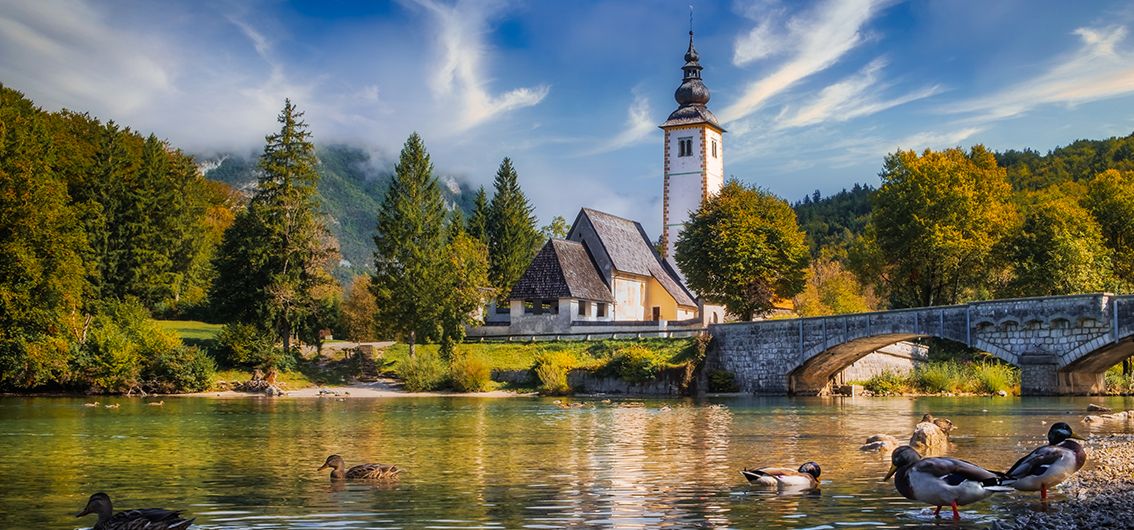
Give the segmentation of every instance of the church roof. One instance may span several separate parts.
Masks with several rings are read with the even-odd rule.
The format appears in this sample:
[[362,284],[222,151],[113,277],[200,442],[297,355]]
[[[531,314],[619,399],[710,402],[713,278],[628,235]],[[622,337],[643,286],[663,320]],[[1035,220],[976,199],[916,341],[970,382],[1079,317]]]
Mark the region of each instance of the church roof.
[[654,277],[679,305],[696,306],[697,304],[690,293],[682,284],[674,270],[663,263],[641,225],[637,222],[588,208],[583,208],[580,214],[589,220],[612,263],[616,271],[638,275]]
[[674,97],[679,106],[660,127],[664,128],[674,126],[705,123],[709,124],[724,133],[716,117],[706,106],[711,97],[710,91],[705,85],[701,77],[702,68],[699,62],[699,54],[695,51],[692,29],[689,33],[689,46],[684,58],[686,62],[682,68],[684,74],[682,82],[676,90]]
[[682,106],[675,110],[659,128],[665,128],[673,126],[707,123],[713,126],[723,132],[725,131],[714,114],[708,108],[703,105]]
[[508,299],[548,299],[571,298],[604,302],[615,302],[611,291],[599,274],[593,260],[585,247],[581,243],[559,239],[551,239],[542,248],[511,291]]

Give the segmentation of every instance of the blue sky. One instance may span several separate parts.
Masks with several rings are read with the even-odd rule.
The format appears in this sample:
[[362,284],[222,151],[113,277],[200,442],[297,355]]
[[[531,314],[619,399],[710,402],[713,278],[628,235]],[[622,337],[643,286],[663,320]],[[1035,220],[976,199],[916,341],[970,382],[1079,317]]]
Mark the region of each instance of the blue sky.
[[[502,157],[511,156],[542,221],[588,206],[641,220],[652,235],[661,223],[661,123],[673,108],[688,31],[689,1],[463,2],[427,0],[344,2],[0,0],[0,82],[22,91],[46,109],[71,108],[154,132],[193,152],[258,149],[287,96],[303,109],[317,141],[358,143],[389,163],[412,130],[422,133],[440,173],[488,185]],[[740,0],[731,2],[695,2],[696,43],[712,95],[710,107],[724,121],[726,174],[764,187],[792,201],[818,188],[826,195],[859,182],[875,184],[883,155],[899,148],[923,149],[982,143],[996,150],[1030,147],[1044,151],[1077,139],[1131,134],[1134,125],[1134,5],[1128,1],[933,1],[825,0],[816,2]]]

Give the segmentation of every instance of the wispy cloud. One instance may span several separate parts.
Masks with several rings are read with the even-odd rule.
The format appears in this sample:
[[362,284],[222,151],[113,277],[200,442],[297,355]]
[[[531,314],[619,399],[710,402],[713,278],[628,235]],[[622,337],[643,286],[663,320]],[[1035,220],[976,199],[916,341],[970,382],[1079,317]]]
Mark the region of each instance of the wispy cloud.
[[758,109],[769,99],[802,79],[824,70],[834,64],[845,54],[863,42],[862,27],[886,3],[882,0],[828,0],[811,11],[794,17],[787,21],[784,34],[780,34],[769,27],[762,29],[763,22],[747,35],[737,40],[734,46],[734,63],[739,65],[786,50],[799,50],[793,56],[767,76],[748,84],[743,90],[739,99],[721,111],[724,121],[729,122],[746,117]]
[[658,129],[648,99],[641,90],[635,89],[633,93],[634,98],[627,111],[627,118],[624,129],[614,137],[604,140],[601,145],[584,154],[591,155],[615,151],[630,145],[641,143],[648,140],[653,140],[652,134]]
[[927,87],[889,99],[883,99],[878,96],[889,87],[880,81],[880,73],[886,65],[885,59],[876,59],[855,75],[844,79],[828,86],[821,91],[814,101],[796,110],[785,108],[778,118],[775,126],[785,128],[798,127],[830,122],[839,122],[873,114],[920,99],[932,96],[941,92],[941,87],[937,85]]
[[416,0],[435,16],[438,25],[436,39],[443,55],[431,81],[431,87],[438,98],[454,101],[458,106],[455,126],[460,130],[466,130],[507,112],[521,108],[533,106],[541,102],[549,92],[549,85],[518,88],[496,95],[489,93],[483,60],[487,52],[483,39],[487,24],[488,9],[481,5],[459,1],[452,6],[429,0]]
[[1118,48],[1128,34],[1125,26],[1111,26],[1104,28],[1080,28],[1073,31],[1082,41],[1080,48],[1068,56],[1058,60],[1045,72],[1035,77],[1010,86],[989,96],[977,98],[946,108],[946,112],[963,113],[982,113],[977,119],[992,120],[1020,115],[1038,106],[1050,104],[1064,104],[1071,105],[1118,96],[1134,92],[1134,50]]

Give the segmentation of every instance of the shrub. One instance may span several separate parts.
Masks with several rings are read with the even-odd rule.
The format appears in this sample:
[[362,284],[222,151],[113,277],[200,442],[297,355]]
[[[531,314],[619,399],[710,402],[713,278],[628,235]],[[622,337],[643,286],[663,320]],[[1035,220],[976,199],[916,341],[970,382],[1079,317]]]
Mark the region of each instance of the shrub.
[[197,347],[178,345],[170,349],[154,352],[148,360],[146,368],[143,370],[142,377],[148,390],[159,393],[196,392],[206,390],[216,369],[212,359]]
[[660,367],[656,361],[654,353],[649,349],[640,345],[630,345],[616,350],[608,364],[608,370],[626,382],[641,383],[654,380]]
[[477,356],[456,352],[450,366],[450,380],[455,390],[463,392],[482,392],[488,390],[492,385],[490,366],[484,360]]
[[217,357],[224,365],[266,369],[275,368],[282,370],[291,370],[296,368],[296,360],[294,352],[285,352],[275,345],[274,336],[255,325],[240,323],[229,323],[217,336]]
[[864,389],[878,395],[894,395],[903,393],[908,389],[909,385],[908,379],[904,376],[887,370],[877,374],[866,380],[863,384]]
[[1110,394],[1126,394],[1130,392],[1133,385],[1131,377],[1123,374],[1120,366],[1108,370],[1105,374],[1105,393]]
[[708,391],[721,393],[734,392],[739,392],[739,387],[735,381],[735,377],[732,372],[716,369],[718,370],[711,370],[708,374]]
[[1011,393],[1019,383],[1019,371],[1008,365],[1001,363],[977,363],[972,365],[973,379],[973,392],[993,394],[1002,391]]
[[932,393],[960,391],[964,388],[966,381],[961,366],[952,360],[938,363],[930,363],[914,371],[914,379],[917,387],[923,391]]
[[140,346],[115,317],[109,314],[102,314],[92,320],[85,340],[80,346],[74,361],[76,368],[73,374],[73,382],[89,391],[115,393],[128,391],[138,385],[141,361]]
[[419,392],[440,389],[446,383],[446,367],[436,352],[420,349],[414,357],[408,357],[397,364],[396,370],[406,390],[412,392]]
[[537,359],[533,368],[540,382],[539,390],[544,395],[561,395],[569,393],[571,389],[568,383],[567,377],[570,371],[575,365],[575,359],[573,355],[567,352],[558,351],[541,354]]

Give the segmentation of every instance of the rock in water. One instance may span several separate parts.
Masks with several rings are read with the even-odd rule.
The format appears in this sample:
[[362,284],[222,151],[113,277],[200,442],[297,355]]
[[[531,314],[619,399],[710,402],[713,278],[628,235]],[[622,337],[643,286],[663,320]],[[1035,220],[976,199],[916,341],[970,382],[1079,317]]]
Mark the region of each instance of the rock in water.
[[1090,403],[1087,407],[1088,412],[1111,412],[1110,408],[1101,405]]
[[867,438],[866,443],[859,448],[860,451],[873,452],[889,452],[894,450],[899,444],[898,440],[893,436],[886,434],[877,434]]
[[909,442],[909,446],[914,448],[919,453],[925,455],[934,455],[943,454],[948,444],[948,439],[946,435],[938,426],[931,422],[922,422],[917,424]]

